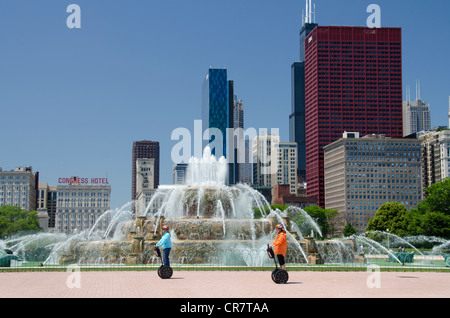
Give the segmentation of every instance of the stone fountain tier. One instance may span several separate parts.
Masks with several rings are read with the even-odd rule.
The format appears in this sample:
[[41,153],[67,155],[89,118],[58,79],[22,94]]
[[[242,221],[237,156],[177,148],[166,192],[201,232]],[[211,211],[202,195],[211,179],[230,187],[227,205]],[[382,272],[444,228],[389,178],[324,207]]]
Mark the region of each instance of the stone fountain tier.
[[[256,240],[274,231],[275,227],[280,221],[273,217],[262,219],[239,219],[197,218],[167,219],[163,217],[148,220],[144,217],[139,217],[134,221],[129,221],[123,227],[124,235],[127,240],[131,240],[136,236],[142,236],[147,241],[160,239],[162,234],[161,226],[167,225],[174,240],[217,240],[228,239],[251,240]],[[287,226],[287,230],[295,237],[298,238],[297,234],[290,229],[290,219],[284,216],[283,221]]]
[[[210,240],[233,239],[252,240],[266,235],[272,231],[273,227],[271,222],[267,220],[224,219],[226,220],[216,219],[193,219],[188,218],[184,219],[167,219],[162,222],[168,226],[171,234],[175,240]],[[130,241],[138,232],[147,240],[155,240],[161,237],[160,225],[161,221],[150,220],[146,220],[141,227],[136,227],[136,231],[131,231],[127,238]],[[155,230],[155,223],[157,223]]]
[[[246,266],[251,265],[258,266],[265,265],[270,266],[274,264],[272,260],[268,258],[266,251],[266,246],[268,241],[228,240],[186,240],[172,242],[172,250],[170,255],[171,263],[175,264],[238,265]],[[74,264],[74,263],[94,265],[113,264],[131,265],[140,264],[159,264],[160,260],[154,255],[154,246],[157,241],[145,241],[143,237],[135,237],[131,242],[127,241],[104,241],[82,242],[72,246],[59,257],[59,264],[63,265]],[[288,248],[289,252],[286,258],[287,263],[306,263],[305,258],[297,246],[298,243],[305,249],[307,243],[303,241],[297,242],[288,241]]]

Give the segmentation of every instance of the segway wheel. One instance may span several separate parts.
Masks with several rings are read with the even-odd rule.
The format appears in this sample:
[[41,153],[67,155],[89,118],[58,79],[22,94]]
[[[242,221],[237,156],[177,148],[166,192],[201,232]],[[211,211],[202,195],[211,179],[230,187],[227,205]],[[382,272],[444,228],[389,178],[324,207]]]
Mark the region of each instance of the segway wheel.
[[273,274],[274,281],[278,284],[286,284],[289,278],[288,272],[286,270],[278,269],[280,270],[276,271],[274,275]]
[[276,281],[275,274],[281,269],[276,268],[278,269],[274,269],[271,274],[272,279],[275,283]]
[[158,270],[158,274],[160,278],[164,279],[168,279],[172,277],[173,273],[173,271],[171,267],[170,266],[166,266],[162,265]]

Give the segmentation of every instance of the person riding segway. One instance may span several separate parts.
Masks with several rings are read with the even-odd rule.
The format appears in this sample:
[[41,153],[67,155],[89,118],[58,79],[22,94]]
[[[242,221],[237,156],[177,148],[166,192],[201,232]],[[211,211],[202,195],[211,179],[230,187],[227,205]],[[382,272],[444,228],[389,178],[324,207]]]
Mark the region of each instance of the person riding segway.
[[[161,278],[166,279],[172,277],[173,271],[170,265],[169,255],[172,247],[170,235],[168,226],[164,225],[162,228],[163,234],[159,242],[155,244],[155,252],[157,256],[161,259],[162,264],[158,270],[158,274]],[[162,247],[162,257],[159,247]]]
[[[270,258],[274,258],[276,269],[272,273],[272,278],[275,282],[279,284],[286,283],[288,280],[289,276],[285,268],[285,257],[287,250],[287,244],[286,233],[284,229],[283,225],[279,224],[276,227],[277,234],[278,234],[276,239],[272,245],[268,246],[268,253]],[[280,269],[278,269],[276,258],[280,265]]]

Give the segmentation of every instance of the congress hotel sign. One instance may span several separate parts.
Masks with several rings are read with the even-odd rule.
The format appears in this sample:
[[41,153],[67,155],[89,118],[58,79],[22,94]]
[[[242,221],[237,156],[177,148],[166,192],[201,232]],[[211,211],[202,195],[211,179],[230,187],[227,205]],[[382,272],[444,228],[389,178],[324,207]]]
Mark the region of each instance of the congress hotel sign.
[[83,178],[77,177],[65,178],[61,177],[63,178],[58,178],[58,183],[61,184],[101,184],[108,185],[109,183],[108,178]]

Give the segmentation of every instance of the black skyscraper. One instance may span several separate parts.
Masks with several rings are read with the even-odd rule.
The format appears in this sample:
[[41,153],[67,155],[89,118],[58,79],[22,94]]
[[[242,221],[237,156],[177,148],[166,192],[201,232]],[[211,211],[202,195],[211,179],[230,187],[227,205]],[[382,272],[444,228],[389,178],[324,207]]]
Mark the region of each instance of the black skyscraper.
[[[306,154],[305,131],[305,40],[309,34],[318,24],[309,22],[302,22],[303,24],[300,33],[300,62],[294,62],[291,67],[291,75],[292,93],[291,98],[292,102],[291,107],[291,114],[289,117],[289,130],[290,128],[289,136],[290,142],[297,142],[297,175],[304,180],[306,179]],[[310,16],[306,18],[309,21]]]

